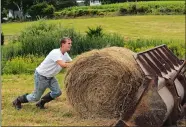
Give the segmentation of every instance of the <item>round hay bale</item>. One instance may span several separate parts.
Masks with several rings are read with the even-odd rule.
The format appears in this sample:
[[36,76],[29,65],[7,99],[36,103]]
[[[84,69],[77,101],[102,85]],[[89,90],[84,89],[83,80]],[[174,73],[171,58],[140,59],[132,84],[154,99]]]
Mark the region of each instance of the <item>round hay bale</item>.
[[142,83],[144,76],[133,56],[135,54],[130,50],[125,48],[113,47],[106,48],[99,50],[94,50],[84,53],[76,58],[74,62],[70,68],[69,68],[65,77],[65,82],[67,97],[70,103],[74,108],[81,116],[86,118],[89,117],[110,118],[114,118],[118,117],[121,110],[121,106],[123,105],[123,110],[124,114],[133,106],[132,102],[134,98],[135,94],[139,87]]

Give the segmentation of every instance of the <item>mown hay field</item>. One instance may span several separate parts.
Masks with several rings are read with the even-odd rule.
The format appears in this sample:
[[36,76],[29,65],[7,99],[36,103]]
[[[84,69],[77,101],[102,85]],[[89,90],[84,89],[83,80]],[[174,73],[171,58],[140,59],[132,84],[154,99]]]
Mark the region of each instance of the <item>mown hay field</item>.
[[[182,40],[184,43],[185,37],[185,19],[184,15],[158,15],[154,16],[148,15],[150,16],[129,16],[107,17],[99,18],[71,19],[49,20],[46,21],[50,22],[55,23],[60,23],[65,26],[68,27],[74,28],[74,29],[83,33],[88,30],[88,27],[92,27],[101,26],[105,32],[112,33],[117,33],[121,35],[126,39],[135,39],[139,38],[150,39],[174,40]],[[12,35],[13,36],[19,35],[20,31],[24,29],[27,26],[36,22],[25,22],[21,23],[8,23],[2,24],[2,31],[5,35],[5,40],[7,36],[10,39]]]

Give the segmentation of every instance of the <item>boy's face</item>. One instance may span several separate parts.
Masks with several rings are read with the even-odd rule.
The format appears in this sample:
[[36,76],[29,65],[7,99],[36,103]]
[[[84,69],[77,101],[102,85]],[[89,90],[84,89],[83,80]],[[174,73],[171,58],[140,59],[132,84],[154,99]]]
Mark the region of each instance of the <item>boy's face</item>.
[[70,51],[72,44],[72,43],[71,39],[67,39],[66,41],[67,42],[62,44],[62,48],[66,51]]

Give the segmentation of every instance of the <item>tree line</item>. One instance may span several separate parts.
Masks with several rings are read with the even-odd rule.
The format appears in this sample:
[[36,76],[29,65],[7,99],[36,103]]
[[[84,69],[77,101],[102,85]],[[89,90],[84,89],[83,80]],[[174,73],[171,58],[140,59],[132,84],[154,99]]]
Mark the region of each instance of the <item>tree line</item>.
[[76,6],[77,4],[76,0],[1,0],[1,22],[3,17],[7,17],[8,11],[8,10],[19,11],[24,15],[27,13],[33,17],[34,18],[36,18],[37,15],[44,16],[42,15],[47,15],[51,16],[56,10],[59,10],[67,7]]
[[[38,16],[43,17],[51,18],[54,14],[55,11],[58,11],[68,7],[76,6],[78,5],[76,0],[1,0],[1,21],[3,21],[3,18],[6,17],[7,17],[8,11],[8,10],[19,11],[21,14],[21,18],[25,19],[24,18],[24,15],[28,13],[31,16],[32,20],[36,19]],[[98,0],[103,4],[108,4],[126,2],[143,1],[151,1],[149,0]],[[89,5],[90,3],[90,1],[97,1],[95,0],[83,0],[85,5]],[[156,1],[158,0],[154,0]],[[14,18],[16,18],[15,16]],[[19,18],[20,20],[20,17]]]

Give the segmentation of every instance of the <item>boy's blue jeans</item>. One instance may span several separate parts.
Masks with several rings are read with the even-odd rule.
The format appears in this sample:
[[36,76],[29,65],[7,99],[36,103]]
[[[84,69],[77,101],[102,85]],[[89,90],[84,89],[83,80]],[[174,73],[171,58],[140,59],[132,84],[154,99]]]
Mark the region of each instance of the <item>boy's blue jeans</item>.
[[48,88],[51,90],[50,95],[53,99],[54,99],[62,94],[62,93],[59,86],[58,82],[55,77],[47,77],[40,75],[36,70],[34,76],[35,80],[35,84],[34,87],[35,87],[33,92],[32,93],[27,95],[26,97],[29,102],[34,102],[39,101],[39,100],[43,94],[47,87]]

